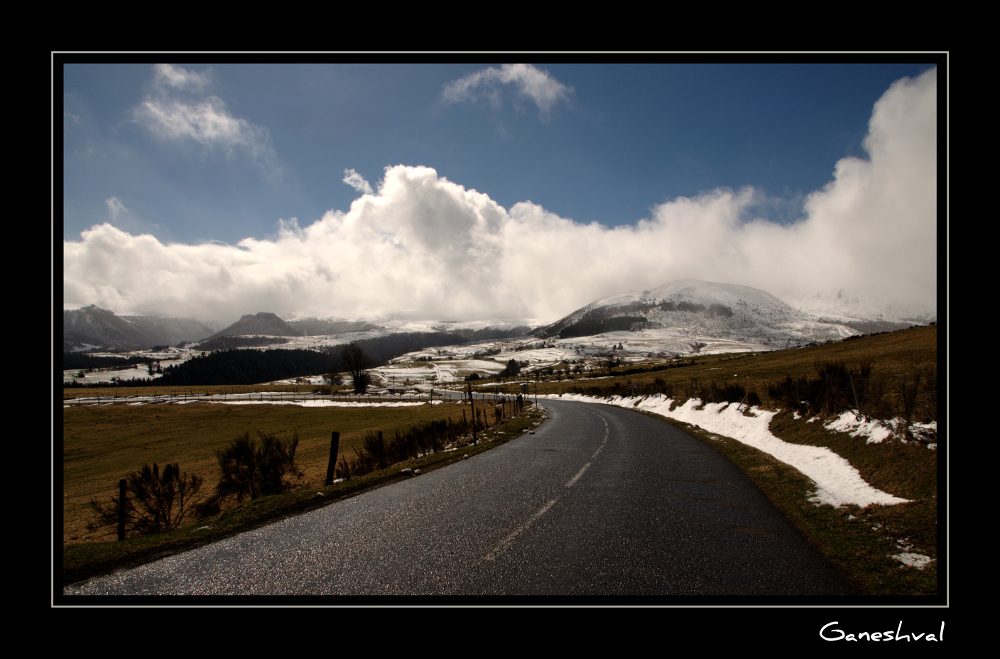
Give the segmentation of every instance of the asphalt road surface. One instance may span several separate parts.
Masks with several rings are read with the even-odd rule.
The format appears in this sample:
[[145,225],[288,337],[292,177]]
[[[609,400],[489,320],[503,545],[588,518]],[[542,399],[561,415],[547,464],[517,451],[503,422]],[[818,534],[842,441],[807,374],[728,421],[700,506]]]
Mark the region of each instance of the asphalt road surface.
[[546,399],[549,418],[537,431],[459,463],[204,547],[65,589],[67,595],[295,595],[596,596],[833,596],[854,594],[850,587],[818,551],[810,546],[741,471],[710,447],[665,422],[622,408]]

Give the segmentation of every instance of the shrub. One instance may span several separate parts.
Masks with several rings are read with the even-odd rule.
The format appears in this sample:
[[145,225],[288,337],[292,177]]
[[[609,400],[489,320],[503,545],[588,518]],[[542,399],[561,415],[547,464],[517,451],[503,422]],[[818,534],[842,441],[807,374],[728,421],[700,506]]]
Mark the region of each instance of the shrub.
[[353,470],[359,473],[367,473],[387,466],[386,457],[386,445],[381,433],[377,433],[369,430],[366,435],[360,447],[355,446],[355,451],[357,458]]
[[[166,532],[178,528],[191,506],[193,499],[200,489],[203,479],[193,474],[189,480],[186,473],[181,474],[178,463],[166,465],[161,476],[158,465],[154,463],[151,467],[146,463],[140,471],[134,471],[126,476],[126,499],[124,503],[126,520],[125,533],[145,534]],[[95,499],[90,504],[98,518],[87,526],[92,530],[118,524],[121,501],[114,495],[106,506]]]
[[255,499],[262,496],[287,492],[292,486],[285,476],[302,477],[303,471],[295,465],[294,457],[298,442],[297,433],[293,433],[293,439],[288,443],[283,442],[274,435],[257,431],[259,441],[250,437],[249,432],[245,432],[233,440],[228,447],[215,451],[221,472],[217,493],[222,498],[233,496],[241,503],[245,498]]

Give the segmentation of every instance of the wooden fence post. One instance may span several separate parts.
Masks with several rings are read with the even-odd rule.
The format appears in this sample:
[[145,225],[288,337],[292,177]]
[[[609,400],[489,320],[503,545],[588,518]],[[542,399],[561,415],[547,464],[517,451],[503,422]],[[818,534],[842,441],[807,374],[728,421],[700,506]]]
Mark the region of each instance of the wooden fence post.
[[377,433],[378,440],[379,458],[379,462],[380,468],[385,468],[386,466],[385,446],[383,438],[383,433],[380,429]]
[[468,386],[468,391],[471,411],[472,423],[472,432],[475,446],[478,443],[476,433],[476,419],[474,403],[473,394],[470,383]]
[[327,474],[325,482],[327,486],[332,484],[334,479],[337,456],[339,449],[339,432],[332,432],[331,437],[330,455],[329,457]]
[[120,479],[119,484],[119,504],[118,527],[118,541],[123,541],[125,538],[126,514],[126,479]]

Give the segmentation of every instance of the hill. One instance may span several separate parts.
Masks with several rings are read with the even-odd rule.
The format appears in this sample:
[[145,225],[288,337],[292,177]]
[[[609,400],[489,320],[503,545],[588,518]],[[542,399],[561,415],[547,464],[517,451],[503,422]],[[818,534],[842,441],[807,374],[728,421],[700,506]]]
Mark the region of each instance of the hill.
[[675,328],[681,328],[695,336],[774,344],[799,345],[817,341],[837,340],[860,333],[856,330],[838,323],[825,322],[816,317],[793,308],[776,297],[762,290],[744,286],[685,279],[665,284],[652,290],[614,295],[593,302],[550,325],[532,332],[535,336],[568,338],[617,331]]
[[208,337],[209,340],[225,336],[262,335],[269,336],[303,336],[304,332],[294,328],[276,315],[268,312],[260,312],[253,315],[249,314],[243,315],[237,322],[222,330]]

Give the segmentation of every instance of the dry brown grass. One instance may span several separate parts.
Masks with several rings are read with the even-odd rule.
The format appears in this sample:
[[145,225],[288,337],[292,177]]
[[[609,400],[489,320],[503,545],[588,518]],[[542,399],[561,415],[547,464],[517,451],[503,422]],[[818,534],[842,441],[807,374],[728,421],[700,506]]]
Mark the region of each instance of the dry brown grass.
[[[136,387],[71,387],[63,389],[63,400],[74,400],[78,398],[104,397],[171,396],[182,398],[186,395],[210,395],[259,393],[263,392],[274,393],[280,392],[302,394],[308,394],[320,388],[325,392],[329,389],[329,385],[279,385],[263,384],[261,385],[213,385],[164,387],[160,386]],[[335,386],[334,390],[345,393],[351,391],[351,386]]]
[[[758,394],[761,401],[765,401],[765,383],[772,385],[788,376],[816,378],[815,361],[855,364],[866,361],[875,363],[873,374],[895,381],[918,367],[937,364],[938,335],[936,326],[914,328],[831,344],[754,354],[714,355],[694,358],[696,365],[668,369],[637,375],[595,379],[572,378],[559,381],[544,381],[537,384],[537,393],[560,393],[572,390],[613,386],[616,381],[622,384],[652,385],[656,378],[671,386],[683,386],[695,379],[706,384],[714,379],[720,385],[725,382],[737,384]],[[627,367],[649,367],[667,360],[650,359]],[[500,385],[501,390],[514,391],[515,385]],[[533,382],[530,393],[536,392]]]
[[90,532],[85,526],[92,517],[89,501],[95,497],[106,502],[117,490],[118,479],[148,463],[179,463],[181,471],[204,477],[203,493],[213,491],[218,479],[215,450],[223,447],[243,431],[273,433],[282,439],[290,439],[294,430],[300,439],[295,461],[306,472],[298,487],[322,486],[327,470],[331,432],[340,432],[339,454],[354,459],[353,447],[361,441],[368,430],[381,430],[389,436],[396,430],[403,431],[432,420],[462,420],[462,406],[453,403],[399,407],[371,407],[353,408],[258,404],[242,405],[193,403],[184,405],[117,405],[63,408],[63,541],[84,542],[110,540],[115,530]]
[[829,448],[848,461],[868,484],[887,493],[909,500],[934,499],[937,493],[938,473],[938,451],[929,449],[916,442],[903,442],[892,439],[869,444],[864,437],[852,437],[849,433],[831,431],[819,423],[810,423],[805,420],[795,420],[790,412],[782,412],[771,419],[770,430],[775,436],[786,442]]

